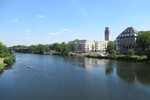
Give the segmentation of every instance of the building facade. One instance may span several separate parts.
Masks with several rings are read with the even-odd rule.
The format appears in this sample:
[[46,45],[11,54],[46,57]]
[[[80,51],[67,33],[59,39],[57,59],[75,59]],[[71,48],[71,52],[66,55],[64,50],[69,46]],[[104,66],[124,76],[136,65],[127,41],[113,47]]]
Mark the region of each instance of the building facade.
[[109,41],[103,41],[89,40],[79,40],[77,41],[73,41],[76,43],[76,47],[75,51],[78,52],[93,52],[91,51],[95,52],[99,52],[101,51],[105,52],[107,47],[107,42]]
[[134,49],[135,53],[138,54],[143,53],[142,49],[138,47],[136,43],[137,37],[142,31],[138,31],[131,27],[126,28],[119,36],[118,34],[118,37],[116,39],[116,47],[117,53],[126,54],[128,54],[128,50],[130,49]]

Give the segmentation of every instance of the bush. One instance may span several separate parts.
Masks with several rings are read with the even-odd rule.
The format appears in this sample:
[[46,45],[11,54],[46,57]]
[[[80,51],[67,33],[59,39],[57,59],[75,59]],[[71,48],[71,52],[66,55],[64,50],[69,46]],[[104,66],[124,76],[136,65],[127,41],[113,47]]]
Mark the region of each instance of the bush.
[[136,52],[132,49],[129,49],[128,51],[129,55],[133,56],[135,53]]
[[61,55],[61,53],[59,52],[53,52],[52,55]]
[[68,53],[68,56],[74,56],[76,54],[74,53]]
[[127,55],[120,54],[119,56],[118,54],[116,58],[125,58],[126,56]]
[[9,56],[5,58],[3,62],[6,64],[7,64],[8,67],[10,67],[13,63],[15,61],[15,57],[13,56]]

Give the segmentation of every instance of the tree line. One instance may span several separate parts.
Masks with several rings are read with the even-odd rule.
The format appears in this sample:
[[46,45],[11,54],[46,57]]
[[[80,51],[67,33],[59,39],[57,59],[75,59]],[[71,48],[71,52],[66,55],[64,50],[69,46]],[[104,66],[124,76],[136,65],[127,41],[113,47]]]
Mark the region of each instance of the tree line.
[[32,53],[39,54],[45,54],[51,52],[49,51],[57,52],[61,54],[68,54],[70,52],[74,52],[76,44],[73,42],[69,42],[67,43],[63,42],[61,43],[54,43],[48,46],[46,46],[42,44],[27,46],[23,45],[19,45],[11,47],[11,48],[15,50],[15,52]]

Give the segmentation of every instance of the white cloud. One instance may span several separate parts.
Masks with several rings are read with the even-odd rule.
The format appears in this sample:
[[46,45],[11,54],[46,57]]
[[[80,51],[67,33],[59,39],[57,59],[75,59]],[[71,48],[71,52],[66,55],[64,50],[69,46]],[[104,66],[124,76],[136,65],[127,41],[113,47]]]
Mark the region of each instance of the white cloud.
[[45,16],[38,14],[40,15],[37,15],[38,18],[43,18]]
[[61,35],[63,33],[56,32],[54,33],[47,33],[50,35]]
[[28,33],[32,31],[31,30],[27,29],[26,29],[23,31]]
[[73,33],[71,32],[75,32],[74,31],[67,28],[66,28],[61,31],[63,31]]
[[13,19],[12,22],[16,22],[15,23],[20,21],[17,19]]

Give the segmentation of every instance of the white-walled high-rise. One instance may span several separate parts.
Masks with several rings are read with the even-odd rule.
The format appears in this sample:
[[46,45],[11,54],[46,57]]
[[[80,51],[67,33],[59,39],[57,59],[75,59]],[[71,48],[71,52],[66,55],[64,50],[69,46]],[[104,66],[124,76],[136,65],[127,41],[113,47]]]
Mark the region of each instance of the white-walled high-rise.
[[78,52],[92,52],[90,51],[99,52],[105,52],[107,47],[107,44],[109,39],[109,35],[110,33],[108,28],[107,26],[104,33],[105,37],[105,40],[78,40],[72,41],[76,43],[76,47],[75,51]]

